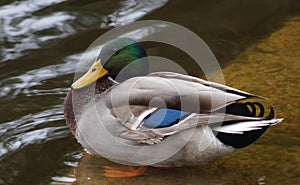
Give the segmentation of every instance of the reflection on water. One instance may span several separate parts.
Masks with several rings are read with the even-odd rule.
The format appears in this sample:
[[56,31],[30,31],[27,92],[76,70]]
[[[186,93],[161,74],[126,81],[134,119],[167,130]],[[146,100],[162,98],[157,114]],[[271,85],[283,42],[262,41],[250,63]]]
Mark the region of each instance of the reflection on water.
[[115,166],[117,165],[103,158],[96,157],[86,154],[79,160],[79,165],[75,167],[75,176],[58,177],[53,179],[54,184],[57,183],[68,183],[68,182],[76,179],[76,182],[79,184],[91,185],[96,183],[101,185],[112,184],[124,185],[129,184],[135,185],[142,184],[148,184],[146,185],[155,184],[161,185],[188,184],[203,184],[207,185],[222,184],[257,184],[261,183],[266,182],[266,176],[253,176],[247,180],[243,179],[239,176],[240,170],[239,168],[234,168],[225,166],[224,163],[211,164],[196,166],[187,166],[179,168],[149,168],[144,176],[134,178],[114,179],[110,179],[106,178],[102,175],[103,171],[102,165],[103,166],[111,165]]
[[62,120],[63,111],[60,107],[56,106],[56,107],[34,114],[27,115],[13,121],[0,124],[0,141],[1,139],[0,148],[0,156],[3,157],[8,154],[20,150],[30,144],[46,142],[53,139],[57,139],[63,137],[67,133],[65,127],[65,126],[48,127],[42,128],[38,128],[46,123],[48,124],[55,121]]
[[[2,91],[0,93],[0,97],[10,96],[13,98],[21,94],[25,94],[28,96],[32,96],[44,94],[59,93],[65,94],[67,92],[68,88],[68,87],[64,88],[44,90],[45,89],[38,89],[34,88],[35,86],[42,85],[43,82],[48,79],[52,79],[57,77],[63,74],[63,75],[72,74],[76,68],[76,62],[78,62],[74,60],[70,60],[65,63],[55,65],[51,65],[40,68],[41,69],[33,70],[29,71],[24,74],[14,77],[8,78],[2,81],[1,82],[0,87],[2,87]],[[69,60],[73,57],[68,57]]]
[[[1,52],[2,61],[10,60],[22,56],[22,51],[30,49],[35,49],[39,48],[42,42],[52,39],[62,38],[68,36],[70,32],[74,32],[72,28],[66,23],[74,18],[74,16],[68,15],[62,12],[54,13],[50,15],[40,16],[34,15],[40,10],[54,5],[62,2],[66,0],[48,0],[44,1],[34,0],[27,0],[19,2],[20,1],[13,2],[10,4],[2,6],[0,10],[1,30],[3,37],[2,39],[6,45],[2,45]],[[39,34],[43,31],[48,32],[46,31],[51,28],[48,34]]]
[[167,3],[167,0],[159,0],[161,1],[153,0],[126,0],[121,2],[120,3],[121,7],[119,9],[112,13],[108,15],[103,17],[103,23],[101,24],[101,28],[114,27],[121,26],[132,22],[140,18],[154,10],[161,7]]
[[[7,0],[0,2],[0,125],[0,184],[46,184],[50,182],[54,184],[71,183],[77,180],[81,182],[87,178],[93,178],[97,180],[97,170],[101,170],[101,166],[87,155],[78,163],[79,159],[83,156],[82,149],[73,138],[65,124],[62,104],[65,96],[73,79],[73,73],[82,54],[89,44],[110,28],[121,25],[127,24],[141,18],[166,20],[181,24],[195,32],[209,44],[218,58],[223,62],[238,55],[251,44],[275,30],[300,7],[297,0],[283,1],[279,0],[255,1],[250,2],[235,0],[230,3],[219,0],[214,1],[182,0],[163,1],[147,0],[91,0],[87,1],[65,0]],[[250,161],[237,154],[238,161],[231,161],[232,158],[204,167],[188,167],[174,170],[160,169],[151,169],[148,174],[154,177],[150,182],[161,183],[169,181],[177,183],[176,178],[181,174],[182,183],[193,182],[207,182],[204,178],[211,179],[222,173],[221,180],[213,180],[209,183],[244,182],[250,182],[240,177],[246,174],[241,172],[242,165],[248,166],[248,170],[255,176],[251,183],[256,182],[266,174],[270,174],[272,167],[270,163],[265,163],[267,173],[255,173],[254,168],[261,169],[262,165],[255,165],[249,168]],[[184,57],[170,49],[160,49],[153,46],[147,48],[150,54],[164,54],[170,58],[185,61]],[[154,29],[142,29],[133,33],[139,40],[152,33]],[[125,184],[126,180],[109,180],[101,179],[104,183],[119,184]],[[286,138],[286,132],[277,128],[272,132]],[[286,156],[293,157],[298,152],[298,148],[292,148]],[[271,145],[274,140],[267,134],[264,143]],[[274,84],[278,77],[274,79],[267,79],[268,84]],[[254,147],[252,151],[262,151],[264,147]],[[233,164],[241,168],[232,168],[228,165],[228,161]],[[294,163],[298,160],[287,158],[288,163]],[[113,164],[103,159],[99,161],[108,165]],[[286,109],[278,102],[279,111]],[[293,169],[280,165],[286,171]],[[287,122],[292,122],[294,118],[286,118]],[[297,138],[291,137],[288,139],[298,142]],[[269,150],[276,153],[276,147]],[[288,107],[294,107],[294,104],[287,104]],[[92,166],[87,160],[95,162]],[[236,181],[230,181],[234,178],[240,179]],[[78,173],[74,175],[74,167]],[[266,175],[266,183],[270,177]],[[290,83],[295,82],[290,77]],[[89,173],[94,176],[84,176]],[[160,175],[165,173],[165,178]],[[247,159],[252,157],[250,153]],[[297,126],[291,127],[296,130]]]
[[[1,38],[5,45],[2,45],[1,52],[1,56],[0,60],[5,61],[15,59],[22,56],[25,50],[36,49],[44,46],[44,42],[55,39],[61,39],[69,36],[75,33],[76,30],[73,26],[76,16],[76,12],[72,11],[56,11],[54,12],[42,11],[49,7],[54,7],[64,3],[65,0],[25,0],[20,2],[18,1],[2,6],[0,10],[0,23],[1,27],[0,29],[3,34],[3,38]],[[160,1],[148,0],[126,0],[118,2],[114,1],[119,8],[114,12],[102,17],[101,27],[103,28],[119,26],[130,23],[140,18],[154,10],[161,7],[166,4],[167,0]],[[89,17],[83,20],[84,24],[89,23]],[[80,16],[78,19],[82,19]]]

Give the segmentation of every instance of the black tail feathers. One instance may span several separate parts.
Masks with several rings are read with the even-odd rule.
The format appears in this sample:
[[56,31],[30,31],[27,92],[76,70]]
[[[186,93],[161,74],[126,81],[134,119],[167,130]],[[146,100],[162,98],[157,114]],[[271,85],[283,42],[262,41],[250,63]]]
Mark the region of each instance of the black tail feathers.
[[[267,130],[270,125],[265,125],[267,126],[262,126],[261,129],[254,130],[250,131],[247,131],[242,134],[227,133],[219,132],[216,133],[216,137],[223,143],[226,145],[229,145],[235,148],[242,148],[247,146],[254,142]],[[217,111],[215,112],[224,112],[228,114],[232,114],[237,115],[252,117],[263,117],[265,113],[265,109],[263,105],[261,103],[255,102],[247,102],[245,103],[236,103],[229,105],[228,106]],[[274,118],[274,109],[270,107],[270,113],[263,119],[267,120],[270,120]],[[227,125],[234,124],[238,122],[236,121],[228,121],[222,123],[222,126]]]

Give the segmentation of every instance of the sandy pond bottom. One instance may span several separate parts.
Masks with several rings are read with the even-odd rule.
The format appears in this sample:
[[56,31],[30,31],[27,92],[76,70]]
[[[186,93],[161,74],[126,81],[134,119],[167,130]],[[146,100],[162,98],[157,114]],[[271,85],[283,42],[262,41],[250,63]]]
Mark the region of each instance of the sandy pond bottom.
[[[267,97],[266,103],[272,105],[275,109],[276,113],[276,117],[284,117],[285,121],[281,124],[270,128],[256,143],[233,154],[219,159],[216,161],[206,165],[194,166],[189,166],[178,168],[150,168],[144,176],[134,178],[114,179],[106,178],[102,176],[102,165],[109,165],[114,166],[115,164],[103,158],[99,158],[86,154],[80,159],[78,166],[66,174],[66,177],[76,177],[74,184],[84,184],[88,185],[97,184],[164,184],[170,184],[174,185],[185,184],[288,184],[299,184],[300,180],[300,124],[298,120],[300,119],[299,107],[300,103],[300,90],[299,86],[300,66],[300,16],[292,18],[288,21],[278,30],[271,34],[266,38],[261,40],[247,49],[222,70],[227,84],[236,88]],[[52,182],[55,184],[60,184],[60,182]]]

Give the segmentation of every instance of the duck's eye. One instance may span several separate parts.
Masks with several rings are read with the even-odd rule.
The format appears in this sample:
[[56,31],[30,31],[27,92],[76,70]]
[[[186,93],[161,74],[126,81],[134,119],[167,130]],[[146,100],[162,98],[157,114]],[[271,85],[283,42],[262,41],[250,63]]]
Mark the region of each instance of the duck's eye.
[[95,72],[96,70],[96,68],[92,68],[91,72]]

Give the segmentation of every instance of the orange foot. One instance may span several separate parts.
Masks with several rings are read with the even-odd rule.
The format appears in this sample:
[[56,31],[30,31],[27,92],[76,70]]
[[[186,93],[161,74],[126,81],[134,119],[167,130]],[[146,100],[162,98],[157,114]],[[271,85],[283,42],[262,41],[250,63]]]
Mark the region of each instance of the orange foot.
[[148,167],[146,166],[142,166],[137,168],[131,167],[133,166],[120,167],[116,167],[104,166],[104,175],[105,177],[116,178],[133,177],[140,176],[144,174]]

